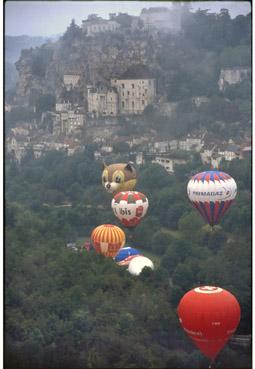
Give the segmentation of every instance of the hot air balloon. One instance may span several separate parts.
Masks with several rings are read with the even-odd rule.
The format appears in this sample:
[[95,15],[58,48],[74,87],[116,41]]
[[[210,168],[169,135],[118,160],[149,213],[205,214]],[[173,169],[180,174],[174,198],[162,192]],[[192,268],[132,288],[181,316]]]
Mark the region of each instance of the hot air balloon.
[[94,249],[95,247],[96,252],[104,255],[108,257],[115,257],[119,251],[124,245],[126,240],[124,231],[117,226],[110,224],[104,224],[99,226],[94,229],[91,235],[91,239]]
[[130,261],[135,257],[143,255],[136,249],[131,247],[123,247],[118,253],[115,257],[114,260],[118,265],[122,266],[129,265]]
[[204,355],[213,360],[224,346],[235,331],[240,321],[240,307],[236,298],[229,292],[219,287],[209,286],[202,286],[193,289],[186,293],[182,298],[178,306],[178,314],[180,323],[185,331]]
[[212,170],[199,173],[193,176],[188,183],[187,190],[188,196],[192,203],[206,221],[212,226],[219,223],[219,222],[232,203],[237,193],[237,186],[235,180],[229,175],[220,171]]
[[113,197],[111,205],[115,215],[116,215],[123,225],[127,227],[134,227],[139,224],[141,220],[145,215],[147,211],[148,207],[148,200],[146,196],[140,192],[132,191],[126,191],[124,192],[120,192]]
[[114,195],[121,191],[133,190],[136,184],[137,178],[136,174],[136,170],[134,167],[132,161],[127,163],[118,163],[109,165],[103,164],[102,183],[105,188],[107,192],[114,194]]
[[137,256],[130,261],[128,268],[129,273],[133,275],[139,275],[142,271],[144,267],[148,267],[152,269],[154,269],[154,267],[153,263],[149,258],[142,256]]

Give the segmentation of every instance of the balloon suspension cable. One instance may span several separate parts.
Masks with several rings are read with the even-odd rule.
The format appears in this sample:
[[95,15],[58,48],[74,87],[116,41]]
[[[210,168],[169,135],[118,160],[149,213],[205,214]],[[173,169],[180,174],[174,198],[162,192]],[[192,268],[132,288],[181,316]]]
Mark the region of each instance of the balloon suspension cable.
[[212,359],[209,365],[208,369],[211,369],[215,367],[215,361],[216,360]]
[[127,233],[126,231],[126,236],[127,242],[132,244],[133,243],[134,233],[134,228],[130,228],[126,227]]

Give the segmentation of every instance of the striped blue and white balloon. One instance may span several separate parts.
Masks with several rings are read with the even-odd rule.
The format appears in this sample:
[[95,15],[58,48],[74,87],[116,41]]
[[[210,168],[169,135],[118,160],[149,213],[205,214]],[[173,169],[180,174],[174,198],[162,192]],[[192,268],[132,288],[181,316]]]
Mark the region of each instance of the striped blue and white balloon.
[[187,187],[188,196],[192,203],[206,221],[208,223],[212,226],[219,223],[221,219],[231,205],[237,194],[237,186],[235,180],[229,175],[221,171],[213,170],[197,173],[190,180]]

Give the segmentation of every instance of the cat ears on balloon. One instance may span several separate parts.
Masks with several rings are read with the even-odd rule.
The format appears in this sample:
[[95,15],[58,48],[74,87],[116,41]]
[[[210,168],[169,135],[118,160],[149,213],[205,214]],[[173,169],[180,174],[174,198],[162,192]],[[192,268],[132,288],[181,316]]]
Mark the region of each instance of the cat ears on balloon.
[[[131,173],[135,170],[134,167],[133,162],[129,161],[124,168],[125,169],[131,172]],[[102,165],[102,170],[106,169],[107,167],[107,166],[104,161]]]

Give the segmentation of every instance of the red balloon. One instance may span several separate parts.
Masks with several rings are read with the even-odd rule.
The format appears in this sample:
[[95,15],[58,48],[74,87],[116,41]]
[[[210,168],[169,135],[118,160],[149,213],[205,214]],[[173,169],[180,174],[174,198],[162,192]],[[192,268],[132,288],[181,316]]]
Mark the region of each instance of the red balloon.
[[178,306],[178,314],[180,323],[185,331],[204,355],[213,360],[224,346],[235,331],[240,321],[240,306],[235,296],[226,290],[219,287],[209,286],[203,286],[192,289],[183,296]]

